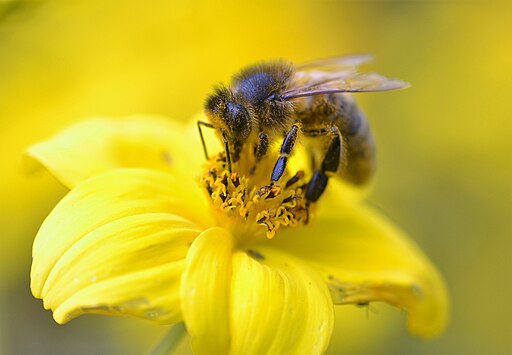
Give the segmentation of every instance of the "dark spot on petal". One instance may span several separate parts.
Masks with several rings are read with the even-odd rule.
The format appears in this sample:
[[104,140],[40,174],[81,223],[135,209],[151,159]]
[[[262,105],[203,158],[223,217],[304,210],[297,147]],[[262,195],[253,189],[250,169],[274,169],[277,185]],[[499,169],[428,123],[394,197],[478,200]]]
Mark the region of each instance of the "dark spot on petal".
[[411,286],[411,290],[414,295],[418,297],[422,297],[423,295],[423,294],[422,290],[420,286],[416,284],[412,284]]
[[247,252],[250,256],[251,256],[257,259],[264,260],[265,258],[262,254],[255,250],[251,249],[247,250]]
[[173,161],[171,154],[167,151],[163,151],[162,154],[162,158],[167,165],[172,165]]

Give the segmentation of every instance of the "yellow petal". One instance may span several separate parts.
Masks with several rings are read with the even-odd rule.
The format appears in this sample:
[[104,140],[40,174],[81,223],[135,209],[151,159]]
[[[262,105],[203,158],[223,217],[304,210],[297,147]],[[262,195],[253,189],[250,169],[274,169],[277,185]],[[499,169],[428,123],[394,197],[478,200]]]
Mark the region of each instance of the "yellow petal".
[[319,271],[330,289],[334,302],[339,304],[354,303],[366,303],[372,301],[383,301],[406,310],[408,314],[408,327],[411,332],[427,338],[436,335],[444,329],[448,319],[448,296],[443,280],[435,268],[414,243],[377,213],[366,207],[356,204],[343,203],[343,196],[332,196],[325,200],[316,220],[311,225],[301,229],[285,231],[274,240],[273,246],[289,252],[310,263]]
[[230,335],[229,331],[229,297],[231,277],[231,261],[233,249],[232,237],[226,230],[219,228],[212,228],[203,232],[193,243],[188,253],[186,269],[182,277],[181,291],[183,316],[189,333],[191,337],[191,344],[195,353],[202,354],[226,354],[229,348]]
[[54,317],[60,324],[84,312],[101,311],[116,314],[120,313],[144,317],[161,322],[176,321],[175,317],[180,316],[179,291],[179,281],[189,246],[200,232],[191,222],[171,214],[161,213],[146,213],[121,218],[106,224],[86,234],[65,252],[53,267],[44,285],[42,292],[45,308],[54,310]]
[[97,229],[109,223],[127,217],[150,213],[164,213],[177,215],[190,221],[201,229],[211,224],[208,207],[202,195],[193,182],[175,178],[169,174],[156,171],[140,169],[117,169],[93,177],[80,183],[66,196],[59,203],[43,223],[35,239],[33,247],[33,261],[31,275],[31,288],[35,297],[41,298],[44,286],[52,270],[67,251],[83,238]]
[[125,167],[158,169],[191,176],[199,170],[201,163],[205,160],[201,144],[195,123],[186,126],[170,119],[152,116],[135,116],[121,119],[96,118],[79,123],[69,128],[52,138],[29,148],[27,154],[40,162],[44,166],[62,183],[71,188],[81,181],[96,174],[112,169]]
[[64,302],[54,309],[54,319],[59,323],[64,323],[81,314],[88,313],[131,316],[150,320],[162,324],[172,324],[182,320],[180,305],[180,280],[185,264],[184,260],[167,263],[151,269],[147,269],[116,277],[100,282],[94,283],[74,294]]
[[233,257],[233,283],[231,291],[231,327],[232,337],[231,352],[235,354],[320,354],[324,352],[329,342],[333,327],[334,310],[328,289],[320,276],[308,266],[295,258],[278,251],[260,246],[250,252],[254,258],[243,252],[236,252]]

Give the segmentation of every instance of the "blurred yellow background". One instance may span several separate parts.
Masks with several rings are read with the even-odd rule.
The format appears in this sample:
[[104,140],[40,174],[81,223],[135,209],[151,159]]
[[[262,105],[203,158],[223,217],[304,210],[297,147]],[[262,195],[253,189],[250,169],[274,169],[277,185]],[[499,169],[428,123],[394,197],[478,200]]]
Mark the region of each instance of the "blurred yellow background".
[[140,353],[150,347],[166,329],[136,320],[86,315],[64,326],[58,326],[29,292],[30,244],[42,220],[66,191],[47,174],[27,175],[21,155],[26,147],[89,115],[119,116],[145,112],[186,119],[202,109],[202,102],[213,84],[224,81],[243,66],[263,59],[285,58],[296,62],[349,53],[373,53],[378,60],[367,69],[406,80],[414,86],[400,92],[361,94],[356,97],[372,123],[379,146],[379,169],[370,201],[406,230],[421,246],[445,276],[452,298],[451,324],[441,338],[426,342],[406,334],[403,313],[382,305],[341,310],[330,352],[410,354],[456,353],[475,354],[512,352],[510,344],[512,247],[512,113],[508,106],[512,92],[511,2],[418,1],[282,1],[225,2],[181,1],[0,1],[0,188],[2,239],[0,254],[0,354],[92,353]]

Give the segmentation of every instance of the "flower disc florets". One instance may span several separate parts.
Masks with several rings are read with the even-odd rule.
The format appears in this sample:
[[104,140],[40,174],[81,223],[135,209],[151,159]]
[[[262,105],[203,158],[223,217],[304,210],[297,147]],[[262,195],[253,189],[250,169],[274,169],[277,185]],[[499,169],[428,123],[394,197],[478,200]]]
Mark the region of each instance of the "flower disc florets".
[[281,227],[295,227],[307,224],[310,219],[310,207],[305,198],[305,185],[304,172],[300,170],[290,178],[284,177],[282,184],[258,184],[258,180],[249,175],[249,177],[242,175],[238,172],[230,172],[225,169],[225,158],[223,154],[210,160],[201,179],[201,184],[208,194],[215,209],[220,212],[221,217],[228,217],[228,222],[238,227],[248,228],[252,230],[258,226],[254,232],[265,231],[267,239],[271,239]]

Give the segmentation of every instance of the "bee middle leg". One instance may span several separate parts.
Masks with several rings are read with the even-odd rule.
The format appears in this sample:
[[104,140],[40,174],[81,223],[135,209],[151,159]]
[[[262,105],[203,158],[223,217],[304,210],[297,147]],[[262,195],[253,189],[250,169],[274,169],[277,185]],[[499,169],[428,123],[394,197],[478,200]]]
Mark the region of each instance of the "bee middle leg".
[[296,141],[298,134],[299,130],[299,126],[295,124],[288,132],[285,137],[281,146],[280,151],[280,155],[274,166],[273,171],[271,177],[271,181],[270,185],[273,185],[281,178],[285,171],[288,158],[292,151]]
[[319,199],[326,189],[329,177],[335,174],[340,166],[342,145],[340,132],[336,126],[332,126],[331,128],[309,130],[305,130],[303,134],[313,137],[331,134],[332,136],[329,146],[322,161],[320,168],[316,169],[307,185],[306,194],[306,200],[310,203],[314,203]]

